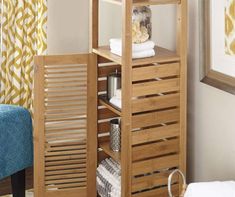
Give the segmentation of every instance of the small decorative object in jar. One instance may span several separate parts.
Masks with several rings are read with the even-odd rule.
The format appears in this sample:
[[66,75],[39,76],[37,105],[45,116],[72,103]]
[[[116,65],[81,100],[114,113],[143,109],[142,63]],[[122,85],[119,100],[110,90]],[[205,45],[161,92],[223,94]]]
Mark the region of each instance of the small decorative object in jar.
[[144,42],[151,38],[152,34],[152,27],[151,18],[152,14],[151,10],[149,6],[141,6],[139,7],[135,7],[133,8],[132,21],[132,35],[133,43],[139,44]]

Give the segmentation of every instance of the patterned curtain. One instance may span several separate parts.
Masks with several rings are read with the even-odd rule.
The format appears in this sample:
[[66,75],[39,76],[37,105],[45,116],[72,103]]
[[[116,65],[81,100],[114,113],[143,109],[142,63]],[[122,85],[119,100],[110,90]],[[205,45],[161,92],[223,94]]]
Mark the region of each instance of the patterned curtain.
[[37,55],[44,54],[47,48],[46,41],[47,35],[46,31],[47,15],[47,0],[0,0],[0,47],[0,103],[5,104],[10,104],[19,105],[30,109],[32,106],[32,97],[33,75],[34,56]]

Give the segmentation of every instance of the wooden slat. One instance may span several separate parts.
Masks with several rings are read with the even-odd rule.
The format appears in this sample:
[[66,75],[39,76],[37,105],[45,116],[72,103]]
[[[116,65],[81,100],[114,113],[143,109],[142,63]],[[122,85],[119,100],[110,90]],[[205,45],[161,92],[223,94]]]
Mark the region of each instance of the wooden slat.
[[149,144],[133,147],[132,155],[132,159],[133,161],[142,160],[148,158],[164,155],[172,153],[178,153],[179,151],[179,139],[174,139],[170,140],[165,140],[160,142],[156,142]]
[[111,150],[109,141],[105,141],[107,142],[100,143],[100,148],[102,148],[104,152],[115,160],[115,161],[120,162],[121,158],[121,156],[120,152],[115,152]]
[[[139,193],[137,193],[131,196],[135,197],[157,197],[155,196],[164,197],[169,197],[168,191],[167,187],[163,187],[163,188],[154,189],[152,190],[146,191]],[[172,188],[172,193],[176,196],[180,195],[179,194],[179,185],[177,184],[175,185],[173,185]]]
[[135,113],[148,111],[161,109],[179,106],[180,100],[180,96],[178,93],[176,94],[165,95],[161,96],[149,97],[141,99],[134,99],[132,102],[132,113]]
[[104,109],[99,109],[98,112],[98,119],[100,120],[112,118],[118,117],[118,115],[106,108],[102,108]]
[[100,80],[102,81],[98,81],[98,92],[102,92],[107,90],[107,81],[105,80]]
[[179,63],[171,63],[171,64],[153,65],[145,66],[133,69],[132,77],[132,81],[137,81],[146,80],[150,79],[167,77],[174,76],[178,76],[180,71],[180,68]]
[[47,190],[51,190],[58,189],[68,188],[70,189],[75,188],[86,187],[86,180],[83,180],[83,182],[75,183],[68,183],[58,184],[54,185],[54,184],[46,186]]
[[98,87],[97,80],[98,76],[97,61],[97,56],[95,55],[90,54],[89,56],[88,73],[88,77],[87,84],[88,82],[87,103],[87,155],[87,197],[89,196],[94,197],[96,196],[96,169],[98,164],[97,157],[98,156],[97,151],[98,146],[97,131],[98,113],[97,108],[98,110],[97,101],[97,85]]
[[87,197],[87,194],[86,187],[81,188],[81,187],[79,188],[73,189],[69,188],[71,189],[65,189],[57,191],[56,190],[52,191],[48,191],[45,193],[45,197],[62,197],[66,196],[73,197],[77,197],[78,193],[79,195],[79,197]]
[[46,106],[51,105],[58,105],[62,103],[74,103],[76,101],[84,102],[85,101],[86,103],[86,95],[77,95],[79,96],[74,96],[62,98],[45,98],[45,104]]
[[133,122],[132,128],[139,128],[151,126],[157,125],[163,123],[167,123],[177,121],[179,121],[179,109],[172,109],[168,110],[156,112],[153,112],[144,114],[136,115],[132,116],[132,124]]
[[146,143],[159,140],[168,138],[175,137],[179,136],[179,124],[174,124],[170,125],[162,126],[159,127],[147,129],[142,130],[138,131],[132,133],[132,144],[135,145],[143,143]]
[[[81,181],[85,182],[86,180],[86,178],[82,177],[77,177],[79,178],[74,178],[62,179],[62,178],[54,180],[45,181],[45,184],[48,185],[52,185],[52,184],[56,186],[59,184],[65,184],[79,182],[83,182]],[[85,173],[84,175],[86,175]]]
[[34,76],[34,101],[34,139],[33,137],[34,143],[34,193],[35,197],[39,197],[43,195],[44,195],[45,191],[44,176],[45,178],[45,159],[44,155],[45,149],[44,143],[45,145],[45,135],[44,131],[45,129],[44,110],[44,82],[43,84],[44,78],[44,72],[45,58],[43,57],[35,57],[35,67],[36,65]]
[[122,12],[122,56],[119,60],[122,64],[122,80],[121,84],[122,90],[122,105],[121,140],[121,197],[131,197],[131,173],[132,169],[131,152],[132,148],[131,139],[131,130],[132,126],[131,113],[131,103],[132,93],[131,89],[132,85],[132,28],[131,30],[132,24],[132,1],[123,1]]
[[[51,65],[60,65],[62,66],[70,64],[87,64],[88,60],[88,55],[86,54],[76,54],[72,55],[57,55],[47,56],[43,56],[45,59],[46,64],[44,64],[48,66]],[[41,57],[40,55],[39,57]]]
[[[181,4],[177,4],[177,16],[179,20],[177,20],[177,25],[178,27],[176,44],[177,46],[177,52],[180,56],[181,67],[180,76],[181,76],[180,81],[180,94],[181,92],[180,99],[180,131],[180,162],[179,160],[180,165],[179,167],[182,172],[187,176],[186,174],[187,142],[187,90],[187,53],[188,47],[187,49],[188,43],[187,45],[188,31],[188,0],[181,0]],[[180,186],[181,187],[182,183]]]
[[51,156],[66,155],[81,154],[85,154],[86,153],[86,149],[82,149],[80,150],[68,150],[60,151],[52,152],[50,151],[45,153],[45,156]]
[[47,167],[53,166],[64,165],[73,164],[77,164],[86,163],[86,159],[71,159],[73,160],[56,161],[46,162],[45,165]]
[[147,82],[135,84],[133,84],[133,88],[132,89],[133,93],[133,97],[143,96],[147,95],[151,95],[155,94],[171,92],[175,91],[179,91],[180,80],[177,78],[173,79],[168,79],[164,80]]
[[78,174],[73,174],[59,175],[48,176],[46,177],[46,181],[49,181],[63,179],[67,179],[71,178],[69,179],[73,178],[86,177],[86,173],[76,173]]
[[[86,167],[86,163],[82,163],[80,164],[71,164],[67,165],[55,166],[49,166],[45,167],[46,171],[62,170],[71,169],[81,168],[85,168]],[[85,156],[84,159],[86,158]]]
[[[132,180],[132,192],[135,192],[144,190],[153,188],[159,186],[167,185],[168,183],[168,178],[171,172],[172,171],[164,171],[162,172],[153,174],[140,177],[136,178],[133,177]],[[174,183],[178,181],[178,177],[176,176],[175,175],[172,179],[172,183]]]
[[81,76],[78,78],[79,77],[70,78],[72,77],[68,78],[59,79],[57,78],[49,79],[45,79],[45,83],[46,87],[49,83],[52,85],[59,83],[59,84],[62,83],[82,83],[86,82],[86,78]]
[[101,122],[103,123],[99,123],[98,126],[98,132],[101,133],[106,133],[110,131],[110,123],[108,122]]
[[161,157],[153,159],[145,160],[146,161],[141,161],[133,163],[132,170],[132,174],[133,176],[138,175],[154,172],[162,169],[166,169],[174,167],[178,167],[179,163],[179,155],[177,154],[175,155],[173,155]]
[[[166,49],[159,47],[155,47],[156,54],[154,57],[138,59],[134,59],[132,62],[132,64],[133,66],[150,64],[155,63],[163,63],[172,62],[176,62],[180,60],[179,56],[174,52],[172,52]],[[111,54],[110,47],[108,46],[100,46],[102,47],[93,48],[93,52],[98,55],[99,55],[116,63],[122,65],[122,59],[123,57],[118,56],[112,53]]]
[[120,65],[113,65],[111,66],[102,66],[98,68],[98,77],[106,77],[111,73],[116,72],[117,69],[119,73],[121,70],[121,69]]
[[87,171],[86,168],[78,168],[74,169],[68,169],[60,170],[62,169],[57,170],[47,171],[45,173],[46,176],[59,175],[73,174],[78,173],[83,173]]
[[54,156],[46,157],[45,160],[48,161],[63,160],[69,159],[67,160],[72,159],[85,159],[86,157],[86,155],[84,154],[80,154],[82,155],[74,155],[60,156]]

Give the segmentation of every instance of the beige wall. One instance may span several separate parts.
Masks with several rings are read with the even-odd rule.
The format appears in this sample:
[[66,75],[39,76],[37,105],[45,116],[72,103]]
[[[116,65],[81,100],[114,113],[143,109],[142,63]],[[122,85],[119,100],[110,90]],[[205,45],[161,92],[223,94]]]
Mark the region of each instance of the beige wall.
[[189,171],[190,177],[197,181],[219,179],[223,180],[228,179],[235,179],[235,102],[235,96],[224,92],[199,82],[199,45],[198,16],[198,0],[189,0],[189,69],[189,76],[188,80],[189,84],[188,92],[189,110],[189,155]]
[[[199,63],[198,46],[199,42],[198,33],[198,8],[197,4],[198,0],[189,0],[189,16],[190,22],[189,35],[189,94],[188,98],[189,104],[189,122],[188,158],[189,179],[195,181],[204,181],[218,179],[235,179],[235,113],[235,98],[231,95],[203,84],[199,82]],[[84,52],[88,51],[88,0],[49,0],[48,49],[48,54],[58,54]],[[153,32],[153,40],[158,44],[166,47],[170,49],[175,49],[175,26],[174,22],[175,16],[175,9],[171,6],[163,6],[159,7],[155,7],[153,11],[153,23],[154,27]],[[102,20],[101,29],[104,29],[100,35],[101,44],[107,43],[109,38],[119,36],[121,31],[121,11],[118,6],[102,3],[101,16]]]

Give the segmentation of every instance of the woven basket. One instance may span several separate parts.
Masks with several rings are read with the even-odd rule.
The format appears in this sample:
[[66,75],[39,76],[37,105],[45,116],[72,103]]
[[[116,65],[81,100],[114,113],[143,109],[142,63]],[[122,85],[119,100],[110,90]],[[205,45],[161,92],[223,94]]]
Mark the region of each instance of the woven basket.
[[186,191],[187,188],[186,179],[184,175],[180,170],[177,169],[175,170],[169,175],[168,180],[168,191],[169,197],[176,197],[174,196],[173,195],[171,189],[171,187],[172,179],[175,174],[179,174],[182,178],[183,183],[182,187],[182,191],[180,195],[180,197],[184,197],[184,195]]

